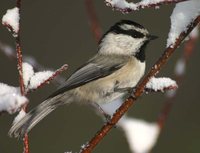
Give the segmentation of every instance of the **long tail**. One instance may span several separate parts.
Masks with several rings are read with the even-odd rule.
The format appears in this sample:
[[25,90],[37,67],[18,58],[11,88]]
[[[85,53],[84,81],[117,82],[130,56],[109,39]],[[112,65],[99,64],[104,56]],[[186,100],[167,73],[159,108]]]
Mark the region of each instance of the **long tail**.
[[[18,137],[23,138],[25,134],[29,132],[33,127],[45,117],[59,106],[65,104],[66,102],[65,103],[62,101],[61,100],[63,96],[64,95],[58,95],[56,96],[48,99],[43,102],[37,106],[37,107],[33,109],[28,113],[19,121],[15,123],[14,123],[9,131],[9,136],[14,137]],[[66,98],[66,95],[65,96]]]

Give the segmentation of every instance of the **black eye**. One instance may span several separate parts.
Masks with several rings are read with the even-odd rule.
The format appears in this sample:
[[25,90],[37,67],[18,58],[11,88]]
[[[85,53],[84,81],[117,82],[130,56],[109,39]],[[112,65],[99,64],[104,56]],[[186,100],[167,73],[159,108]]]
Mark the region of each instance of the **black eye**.
[[143,38],[144,37],[144,33],[143,35],[142,33],[135,30],[128,30],[127,33],[128,31],[129,35],[135,38]]
[[106,33],[111,32],[118,34],[121,34],[128,35],[134,38],[143,38],[144,36],[144,34],[138,31],[131,29],[127,30],[123,29],[119,26],[112,26],[114,27],[110,27],[112,28]]

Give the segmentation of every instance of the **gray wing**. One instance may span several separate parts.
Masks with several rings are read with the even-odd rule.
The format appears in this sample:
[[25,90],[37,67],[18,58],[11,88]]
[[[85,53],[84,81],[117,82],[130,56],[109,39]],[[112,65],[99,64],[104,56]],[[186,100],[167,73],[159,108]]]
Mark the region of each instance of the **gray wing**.
[[73,73],[58,90],[48,97],[49,98],[51,98],[68,90],[73,89],[77,87],[81,86],[87,83],[95,80],[101,78],[105,77],[111,74],[122,67],[124,65],[125,65],[128,59],[127,58],[129,57],[113,56],[97,55],[82,66]]

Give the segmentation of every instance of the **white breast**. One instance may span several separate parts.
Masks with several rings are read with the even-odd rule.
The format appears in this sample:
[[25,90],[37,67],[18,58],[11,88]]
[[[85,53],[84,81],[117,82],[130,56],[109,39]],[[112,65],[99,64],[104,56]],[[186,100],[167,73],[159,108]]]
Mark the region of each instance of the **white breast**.
[[74,92],[78,98],[78,101],[91,102],[102,103],[106,103],[111,101],[124,95],[120,92],[114,92],[114,88],[118,87],[119,88],[135,87],[136,85],[143,75],[145,70],[145,63],[142,63],[135,58],[136,57],[131,57],[128,63],[120,69],[118,70],[114,73],[108,76],[86,84],[80,87],[75,89]]

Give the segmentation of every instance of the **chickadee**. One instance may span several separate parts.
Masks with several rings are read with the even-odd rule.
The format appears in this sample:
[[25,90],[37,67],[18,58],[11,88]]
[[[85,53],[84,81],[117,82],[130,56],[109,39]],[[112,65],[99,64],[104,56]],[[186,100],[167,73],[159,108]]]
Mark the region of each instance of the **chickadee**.
[[152,40],[156,39],[157,36],[150,35],[148,31],[144,27],[137,23],[132,21],[126,20],[122,20],[114,25],[107,31],[99,42],[98,53],[78,69],[64,82],[62,86],[51,95],[43,102],[33,109],[28,113],[18,122],[13,125],[10,130],[9,133],[10,136],[19,137],[19,136],[23,137],[27,133],[40,121],[46,116],[59,106],[73,102],[92,104],[96,103],[97,104],[108,103],[128,93],[123,90],[120,91],[120,89],[126,89],[135,87],[143,75],[145,71],[145,49],[147,44]]

